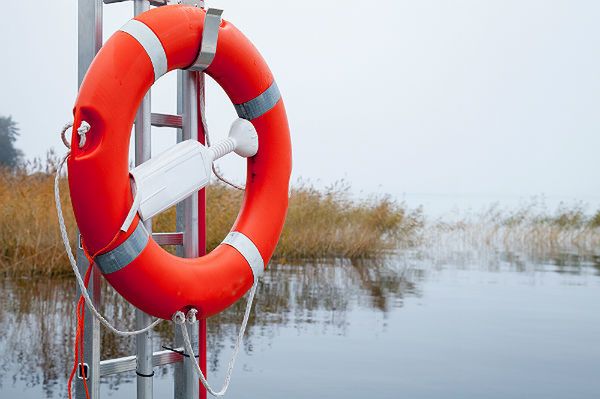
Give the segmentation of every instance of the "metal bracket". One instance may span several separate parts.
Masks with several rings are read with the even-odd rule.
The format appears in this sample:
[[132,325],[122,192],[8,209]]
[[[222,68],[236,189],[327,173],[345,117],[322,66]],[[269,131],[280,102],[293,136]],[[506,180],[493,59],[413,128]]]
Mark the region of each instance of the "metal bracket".
[[[149,0],[150,5],[157,6],[155,7],[163,6],[168,4],[169,0]],[[106,4],[111,4],[120,2],[129,1],[127,0],[103,0],[103,3]]]
[[86,362],[82,364],[78,364],[77,367],[77,378],[80,380],[88,380],[89,378],[89,366]]
[[216,53],[219,29],[221,22],[221,16],[224,10],[209,8],[206,13],[205,18],[201,45],[199,53],[193,64],[187,69],[191,71],[197,71],[201,72],[207,69],[214,59]]
[[177,3],[180,4],[188,5],[201,8],[204,8],[205,4],[204,0],[178,0]]

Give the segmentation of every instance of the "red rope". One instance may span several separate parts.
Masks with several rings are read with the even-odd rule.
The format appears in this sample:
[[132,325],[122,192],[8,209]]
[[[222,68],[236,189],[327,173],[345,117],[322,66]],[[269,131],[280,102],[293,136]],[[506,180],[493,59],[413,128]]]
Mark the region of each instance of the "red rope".
[[[76,308],[76,330],[74,346],[74,360],[72,369],[68,379],[68,398],[72,399],[72,383],[78,367],[81,367],[82,377],[87,399],[90,399],[90,396],[87,384],[87,373],[89,370],[84,369],[84,341],[83,337],[85,325],[84,326],[85,314],[85,300],[82,294],[79,296]],[[113,246],[120,236],[122,232],[119,230],[108,244],[90,256],[82,238],[82,242],[83,251],[90,264],[89,265],[84,276],[84,284],[86,289],[88,287],[94,263],[94,260],[98,254],[103,253]]]
[[[74,360],[73,367],[69,376],[68,383],[68,395],[69,399],[72,399],[72,382],[78,367],[81,367],[83,378],[83,382],[86,394],[86,398],[90,398],[87,382],[87,375],[83,375],[85,373],[84,364],[84,352],[83,337],[84,327],[85,305],[84,299],[82,295],[80,295],[76,308],[76,330],[74,346]],[[91,262],[86,271],[84,278],[84,283],[86,288],[88,287],[93,265]]]

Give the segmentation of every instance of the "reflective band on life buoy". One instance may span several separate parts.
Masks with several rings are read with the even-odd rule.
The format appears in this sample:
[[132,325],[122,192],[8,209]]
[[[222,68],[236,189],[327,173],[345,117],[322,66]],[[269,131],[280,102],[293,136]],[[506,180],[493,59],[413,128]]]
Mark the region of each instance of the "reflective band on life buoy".
[[218,30],[217,50],[211,63],[205,70],[226,92],[240,117],[251,121],[258,133],[259,149],[257,154],[247,160],[246,190],[241,210],[229,234],[219,246],[205,256],[193,259],[179,258],[165,251],[150,236],[137,216],[126,233],[119,230],[132,204],[128,159],[130,135],[139,103],[155,81],[168,71],[187,68],[195,62],[201,44],[206,11],[181,4],[157,8],[137,16],[112,36],[101,49],[92,63],[83,81],[74,109],[74,125],[79,126],[85,120],[91,127],[82,148],[73,147],[68,163],[70,192],[76,220],[87,249],[92,254],[100,252],[95,261],[111,285],[132,304],[153,316],[168,319],[177,311],[195,307],[203,318],[216,314],[231,305],[245,293],[264,269],[272,255],[282,230],[287,209],[289,181],[291,169],[291,148],[289,130],[285,109],[278,88],[266,63],[248,39],[229,22],[222,21]]

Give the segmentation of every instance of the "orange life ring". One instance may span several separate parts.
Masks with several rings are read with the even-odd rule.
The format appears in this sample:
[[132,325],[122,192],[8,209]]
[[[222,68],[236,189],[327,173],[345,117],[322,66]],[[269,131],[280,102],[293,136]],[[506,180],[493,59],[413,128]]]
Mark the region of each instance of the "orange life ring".
[[[246,188],[242,207],[229,235],[222,244],[205,256],[193,259],[179,258],[162,249],[148,234],[137,216],[126,233],[119,230],[132,204],[128,159],[130,135],[138,105],[156,79],[171,70],[188,68],[195,60],[201,44],[206,11],[181,4],[153,9],[138,16],[113,35],[100,50],[84,78],[74,109],[74,126],[79,127],[84,120],[91,126],[83,147],[74,145],[68,162],[70,192],[76,221],[89,253],[99,253],[95,260],[110,284],[133,305],[154,316],[169,319],[177,310],[198,309],[198,316],[205,318],[220,312],[238,300],[253,285],[257,265],[264,269],[270,259],[280,236],[287,210],[289,182],[291,170],[291,144],[286,112],[273,77],[265,61],[247,38],[229,22],[222,21],[219,28],[216,54],[206,72],[225,90],[241,118],[250,120],[259,135],[259,152],[247,161]],[[71,142],[76,143],[78,138],[75,132]]]

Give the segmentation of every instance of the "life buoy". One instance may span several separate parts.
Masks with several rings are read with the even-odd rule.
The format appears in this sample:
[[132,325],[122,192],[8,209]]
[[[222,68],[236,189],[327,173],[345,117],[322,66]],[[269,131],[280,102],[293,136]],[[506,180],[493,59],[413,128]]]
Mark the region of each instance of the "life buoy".
[[[68,162],[70,194],[76,220],[87,249],[111,285],[132,304],[153,316],[168,319],[177,311],[197,308],[199,317],[205,318],[220,312],[235,302],[252,286],[256,273],[260,273],[270,259],[280,236],[287,210],[289,182],[291,170],[291,147],[289,129],[285,109],[272,74],[263,58],[247,38],[229,22],[223,20],[219,28],[216,54],[206,72],[224,89],[241,117],[251,121],[258,134],[260,147],[257,154],[247,160],[246,188],[241,209],[231,231],[222,244],[205,256],[193,259],[179,258],[162,249],[146,231],[138,216],[126,232],[120,232],[120,227],[132,205],[133,197],[130,184],[128,159],[130,135],[137,109],[143,97],[157,79],[168,71],[188,68],[199,53],[206,11],[181,4],[153,9],[138,16],[111,37],[97,54],[84,79],[74,109],[74,126],[78,127],[85,121],[91,125],[82,148],[74,145]],[[77,142],[78,138],[75,132],[71,142]]]

